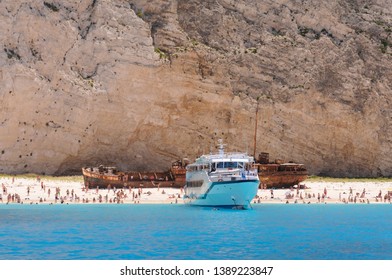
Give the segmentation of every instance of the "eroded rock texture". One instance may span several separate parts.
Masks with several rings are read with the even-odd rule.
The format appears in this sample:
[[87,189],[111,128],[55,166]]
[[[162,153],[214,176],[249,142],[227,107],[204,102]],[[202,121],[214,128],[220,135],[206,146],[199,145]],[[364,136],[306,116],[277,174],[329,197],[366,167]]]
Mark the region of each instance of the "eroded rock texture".
[[271,157],[306,163],[310,173],[334,176],[392,176],[391,90],[392,86],[392,7],[388,0],[360,1],[276,0],[272,1],[240,0],[100,0],[64,1],[54,0],[40,1],[2,0],[0,4],[0,140],[0,172],[15,173],[33,172],[51,174],[79,173],[82,166],[100,164],[116,165],[121,168],[158,170],[168,168],[171,161],[185,157],[193,159],[201,153],[209,152],[219,138],[223,138],[231,150],[246,150],[252,154],[256,112],[258,108],[256,153],[267,150]]

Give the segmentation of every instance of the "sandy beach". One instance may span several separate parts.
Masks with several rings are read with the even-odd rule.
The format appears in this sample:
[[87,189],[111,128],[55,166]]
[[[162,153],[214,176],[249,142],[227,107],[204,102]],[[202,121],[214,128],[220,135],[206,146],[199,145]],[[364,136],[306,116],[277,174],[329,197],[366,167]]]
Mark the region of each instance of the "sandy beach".
[[[141,188],[119,189],[85,189],[82,180],[76,180],[46,179],[19,176],[15,177],[8,177],[0,177],[1,190],[0,195],[0,203],[42,204],[105,203],[109,203],[113,204],[120,203],[136,204],[140,203],[147,204],[170,204],[183,203],[183,190],[175,188]],[[323,204],[332,203],[348,204],[357,203],[374,204],[391,203],[392,187],[392,182],[380,182],[376,181],[372,182],[343,182],[305,181],[300,188],[296,187],[289,189],[259,189],[257,194],[251,203],[275,203],[279,204],[302,203],[306,204],[323,203]]]

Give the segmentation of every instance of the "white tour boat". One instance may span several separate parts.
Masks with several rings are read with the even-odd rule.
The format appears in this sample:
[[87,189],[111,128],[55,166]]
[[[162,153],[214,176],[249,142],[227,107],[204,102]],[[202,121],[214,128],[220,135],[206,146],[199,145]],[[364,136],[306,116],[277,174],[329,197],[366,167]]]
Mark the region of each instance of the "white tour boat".
[[226,207],[241,209],[247,209],[251,207],[251,202],[257,193],[258,188],[260,183],[257,171],[253,166],[254,162],[254,158],[244,153],[226,153],[221,139],[219,142],[219,153],[215,154],[203,155],[196,159],[194,163],[187,165],[186,176],[186,184],[184,188],[185,193],[184,198],[186,203],[193,205],[203,206]]

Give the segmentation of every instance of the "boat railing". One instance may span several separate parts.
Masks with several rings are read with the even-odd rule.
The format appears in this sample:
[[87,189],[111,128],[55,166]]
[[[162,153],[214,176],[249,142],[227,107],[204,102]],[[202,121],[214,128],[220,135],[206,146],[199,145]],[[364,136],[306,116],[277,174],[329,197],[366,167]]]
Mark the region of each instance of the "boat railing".
[[256,179],[258,178],[258,174],[256,169],[252,170],[243,170],[237,169],[235,170],[220,170],[212,172],[210,172],[209,176],[210,180],[215,182],[218,181],[227,181],[246,180],[251,180]]
[[237,174],[241,173],[242,170],[237,168],[235,169],[231,169],[221,168],[223,169],[217,168],[219,169],[216,169],[210,172],[213,174],[234,174],[238,173]]
[[256,176],[246,176],[244,177],[240,176],[236,175],[238,176],[210,176],[210,181],[213,182],[228,182],[237,181],[252,180],[256,180],[259,178]]
[[219,174],[224,175],[237,174],[241,175],[243,172],[245,175],[256,176],[257,176],[258,172],[257,169],[246,170],[240,169],[217,169],[215,170],[210,172],[210,174]]

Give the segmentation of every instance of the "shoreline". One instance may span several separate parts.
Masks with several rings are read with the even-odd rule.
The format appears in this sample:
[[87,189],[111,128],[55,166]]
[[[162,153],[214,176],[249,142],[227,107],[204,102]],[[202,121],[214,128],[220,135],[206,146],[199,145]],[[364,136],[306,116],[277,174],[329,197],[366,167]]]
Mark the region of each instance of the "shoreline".
[[[0,177],[0,204],[105,204],[184,204],[182,188],[140,188],[118,189],[93,189],[85,190],[83,181],[69,180],[62,180],[59,178],[52,179],[28,176],[24,177],[19,175],[15,177],[6,175],[5,177]],[[392,199],[392,181],[350,181],[346,182],[332,181],[319,181],[309,180],[300,184],[305,188],[277,189],[259,189],[256,196],[250,204],[368,204],[390,204]]]

